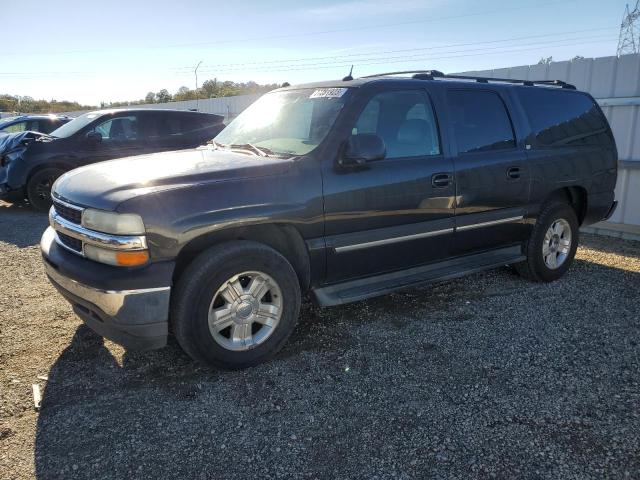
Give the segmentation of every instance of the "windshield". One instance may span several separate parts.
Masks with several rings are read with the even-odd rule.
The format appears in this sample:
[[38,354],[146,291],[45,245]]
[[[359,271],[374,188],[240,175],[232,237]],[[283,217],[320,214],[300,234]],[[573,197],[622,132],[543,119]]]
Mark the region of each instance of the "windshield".
[[72,120],[53,131],[50,135],[54,137],[63,138],[69,137],[77,132],[97,118],[102,114],[99,113],[91,112],[82,115]]
[[249,145],[261,148],[276,155],[303,155],[309,153],[323,141],[332,127],[345,101],[348,88],[313,88],[270,93],[263,96],[238,116],[215,138],[215,142],[224,146],[245,146]]

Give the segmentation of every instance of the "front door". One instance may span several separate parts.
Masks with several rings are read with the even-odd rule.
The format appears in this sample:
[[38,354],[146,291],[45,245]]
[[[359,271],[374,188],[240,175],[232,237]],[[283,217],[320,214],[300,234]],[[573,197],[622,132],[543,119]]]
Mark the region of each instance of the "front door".
[[457,150],[455,160],[457,205],[456,214],[455,256],[512,244],[525,240],[528,230],[524,222],[530,191],[530,175],[523,143],[517,141],[511,116],[507,108],[509,99],[490,89],[479,89],[449,88],[446,93],[451,128]]
[[145,153],[145,147],[146,143],[142,133],[142,116],[137,114],[124,112],[121,114],[117,114],[99,122],[89,131],[98,133],[103,137],[101,141],[97,143],[87,139],[83,135],[82,140],[84,147],[82,154],[82,163],[87,164]]
[[327,282],[333,282],[395,270],[430,262],[448,256],[453,237],[455,185],[452,160],[443,154],[435,112],[425,89],[408,89],[372,93],[360,102],[361,112],[350,134],[370,133],[379,135],[386,144],[386,158],[358,167],[341,167],[336,158],[323,164],[327,260]]

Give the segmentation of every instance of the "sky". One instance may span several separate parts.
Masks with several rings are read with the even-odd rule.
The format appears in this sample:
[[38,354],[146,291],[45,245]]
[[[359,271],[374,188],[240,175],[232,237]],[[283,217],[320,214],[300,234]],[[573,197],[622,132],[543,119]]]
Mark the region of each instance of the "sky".
[[166,0],[90,2],[73,0],[44,1],[28,0],[17,1],[0,0],[0,38],[4,39],[0,52],[0,93],[97,105],[103,102],[136,100],[164,88],[172,93],[182,86],[195,88],[194,70],[199,61],[198,84],[208,79],[292,84],[345,77],[353,63],[355,77],[380,72],[415,69],[436,69],[448,73],[537,63],[542,56],[564,61],[578,55],[588,58],[615,55],[626,0],[380,0],[313,1],[309,0],[250,1]]

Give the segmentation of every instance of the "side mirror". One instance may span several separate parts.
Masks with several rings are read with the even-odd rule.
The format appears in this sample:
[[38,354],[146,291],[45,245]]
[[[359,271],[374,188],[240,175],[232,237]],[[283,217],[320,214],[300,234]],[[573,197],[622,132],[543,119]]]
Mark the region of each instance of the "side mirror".
[[375,134],[359,134],[350,136],[346,144],[343,156],[338,162],[342,165],[362,165],[368,162],[384,159],[386,155],[386,147],[382,138]]
[[86,135],[87,140],[91,143],[93,144],[97,144],[101,142],[102,142],[102,136],[99,132],[93,131],[89,131]]

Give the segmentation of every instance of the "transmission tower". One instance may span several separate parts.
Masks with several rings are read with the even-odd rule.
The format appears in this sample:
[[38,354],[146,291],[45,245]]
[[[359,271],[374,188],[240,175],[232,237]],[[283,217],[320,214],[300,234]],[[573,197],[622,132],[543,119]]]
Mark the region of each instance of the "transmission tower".
[[620,28],[619,42],[617,49],[617,54],[618,56],[627,54],[640,53],[640,0],[637,0],[634,9],[630,11],[628,3],[626,6],[625,13]]

